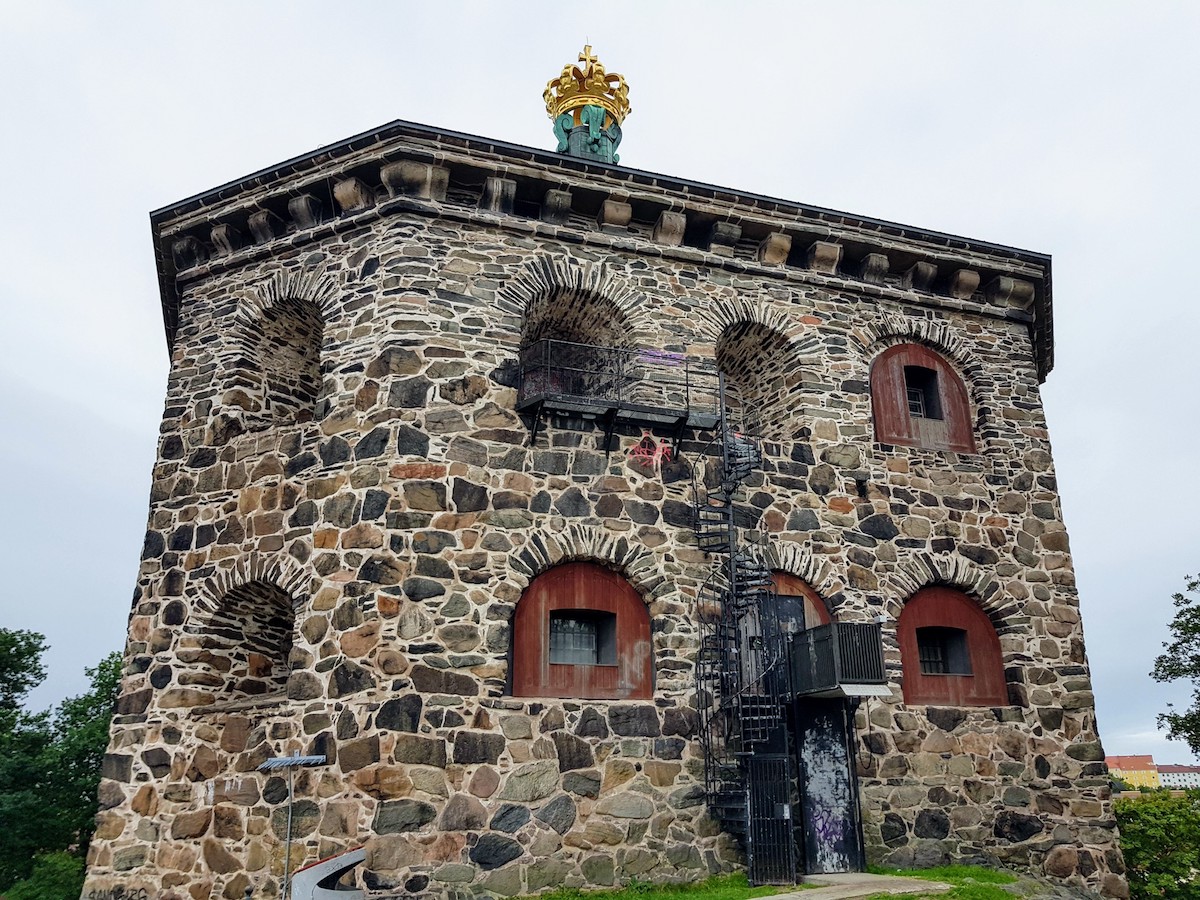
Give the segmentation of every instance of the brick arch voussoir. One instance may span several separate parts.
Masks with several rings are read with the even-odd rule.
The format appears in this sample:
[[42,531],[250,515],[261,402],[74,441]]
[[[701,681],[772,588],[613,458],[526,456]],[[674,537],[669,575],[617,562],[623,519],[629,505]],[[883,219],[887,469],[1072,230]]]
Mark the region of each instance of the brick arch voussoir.
[[801,335],[794,327],[781,304],[766,297],[759,296],[751,297],[740,295],[705,304],[694,310],[694,323],[702,343],[715,347],[720,339],[732,328],[747,324],[754,324],[778,333],[792,343]]
[[540,530],[532,533],[521,550],[509,556],[505,578],[520,594],[540,574],[560,564],[570,562],[593,562],[612,569],[627,579],[648,604],[675,591],[675,583],[666,575],[654,554],[646,547],[590,526],[574,524],[559,532]]
[[770,569],[785,572],[800,578],[814,590],[828,606],[831,614],[835,613],[845,600],[845,584],[829,560],[819,558],[797,541],[774,541],[761,552],[762,562]]
[[555,305],[566,299],[576,298],[609,303],[624,317],[632,346],[648,346],[647,339],[653,328],[653,315],[647,304],[647,298],[603,262],[581,260],[566,254],[541,256],[526,265],[508,280],[497,293],[496,304],[500,311],[521,324],[542,321]]
[[206,620],[215,614],[223,600],[231,591],[252,583],[267,584],[278,588],[290,597],[294,608],[301,604],[312,585],[312,576],[290,555],[251,552],[235,558],[230,565],[221,569],[201,584],[198,597],[194,606],[194,619]]
[[328,322],[337,311],[338,286],[332,275],[321,269],[287,269],[279,268],[271,272],[255,283],[249,286],[239,299],[237,318],[243,324],[249,325],[283,301],[294,300],[310,304],[318,310],[324,322]]
[[962,337],[949,323],[943,320],[913,317],[884,312],[856,326],[853,333],[863,350],[868,366],[882,350],[900,343],[918,343],[927,346],[949,360],[966,377],[970,387],[984,371],[984,367]]
[[998,629],[1017,612],[1015,600],[1002,588],[995,575],[961,556],[920,553],[898,564],[888,579],[888,598],[886,602],[886,613],[896,621],[908,600],[923,588],[937,586],[957,589],[972,598],[989,617]]

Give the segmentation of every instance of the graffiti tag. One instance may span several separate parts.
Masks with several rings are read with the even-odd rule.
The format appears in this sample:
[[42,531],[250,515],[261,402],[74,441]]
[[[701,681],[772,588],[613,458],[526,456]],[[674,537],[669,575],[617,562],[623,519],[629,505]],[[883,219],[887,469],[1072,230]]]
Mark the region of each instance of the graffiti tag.
[[121,885],[111,888],[102,890],[94,889],[87,894],[86,900],[149,900],[150,896],[145,888],[139,888],[127,889]]
[[673,451],[671,445],[665,441],[661,442],[654,438],[648,431],[644,431],[641,440],[627,451],[629,456],[633,460],[653,465],[656,462],[670,462],[673,457]]

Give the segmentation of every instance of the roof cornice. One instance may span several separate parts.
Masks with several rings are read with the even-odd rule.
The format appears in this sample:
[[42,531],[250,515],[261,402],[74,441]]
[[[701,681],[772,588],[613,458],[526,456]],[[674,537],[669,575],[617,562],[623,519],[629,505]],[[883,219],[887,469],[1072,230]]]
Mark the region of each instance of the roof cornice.
[[503,228],[508,218],[543,224],[543,235],[579,242],[575,231],[628,235],[667,248],[698,253],[710,264],[736,268],[745,263],[896,287],[931,300],[930,295],[1029,313],[1040,377],[1045,377],[1053,363],[1049,255],[751,193],[599,162],[404,121],[396,121],[155,210],[150,214],[168,343],[172,346],[178,318],[178,279],[200,276],[220,257],[240,258],[253,244],[272,251],[382,215],[419,211],[425,214],[483,212],[486,221]]

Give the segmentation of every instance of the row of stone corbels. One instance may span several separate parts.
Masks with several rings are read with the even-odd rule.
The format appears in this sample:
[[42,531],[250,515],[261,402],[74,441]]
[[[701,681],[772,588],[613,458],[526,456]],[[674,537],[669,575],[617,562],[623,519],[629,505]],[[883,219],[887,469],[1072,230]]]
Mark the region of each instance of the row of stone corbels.
[[[389,198],[408,196],[421,200],[445,202],[450,181],[450,170],[436,164],[409,160],[384,165],[378,174]],[[839,242],[817,239],[808,244],[804,259],[805,268],[821,274],[855,277],[869,283],[882,284],[890,273],[891,260],[885,252],[870,252],[848,273],[842,264],[843,246]],[[1034,301],[1035,287],[1030,281],[997,274],[983,289],[990,305],[1028,310]],[[348,175],[333,183],[332,194],[342,216],[367,211],[378,203],[376,191],[358,176]],[[493,175],[485,178],[478,208],[500,216],[513,215],[517,188],[516,179]],[[666,247],[682,247],[688,222],[687,212],[674,208],[662,209],[650,235],[653,242]],[[784,231],[770,231],[758,242],[754,260],[764,266],[785,266],[791,258],[795,235]],[[630,226],[634,210],[628,194],[611,194],[600,203],[596,225],[605,230],[622,231]],[[715,221],[708,229],[704,249],[718,257],[733,258],[744,233],[741,225],[728,221]],[[266,244],[287,234],[288,225],[269,209],[259,209],[249,215],[245,224],[255,244]],[[322,224],[322,202],[311,193],[302,193],[289,199],[287,208],[296,230],[308,230]],[[563,189],[548,189],[540,206],[540,220],[553,225],[566,225],[573,209],[573,192]],[[934,293],[940,265],[921,259],[901,273],[900,283],[905,290]],[[174,240],[172,254],[177,271],[187,270],[208,260],[208,248],[192,234]],[[972,298],[980,288],[981,274],[976,268],[960,267],[951,272],[944,284],[945,293],[960,301]],[[212,251],[218,256],[230,255],[245,245],[241,233],[233,224],[219,223],[210,228]]]

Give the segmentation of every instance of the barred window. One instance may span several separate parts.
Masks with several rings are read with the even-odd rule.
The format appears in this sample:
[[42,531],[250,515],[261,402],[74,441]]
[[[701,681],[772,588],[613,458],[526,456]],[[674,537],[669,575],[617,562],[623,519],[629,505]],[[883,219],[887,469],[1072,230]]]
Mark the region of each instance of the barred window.
[[517,605],[512,622],[510,685],[513,696],[591,699],[647,699],[653,696],[653,657],[649,613],[643,598],[624,577],[601,565],[579,561],[562,564],[540,574],[529,584]]
[[995,627],[980,605],[961,591],[943,587],[929,587],[917,592],[906,603],[897,623],[897,637],[901,653],[904,703],[961,706],[1007,706],[1010,702],[1002,650]]
[[598,665],[616,665],[616,616],[610,613],[581,610],[558,610],[550,614],[550,635],[549,640],[550,662],[556,664]]
[[921,672],[925,674],[942,674],[971,675],[971,667],[967,641],[967,632],[963,629],[933,626],[916,628],[916,634]]
[[904,376],[909,413],[913,417],[939,420],[943,418],[941,407],[937,371],[926,367],[906,365],[904,369]]

